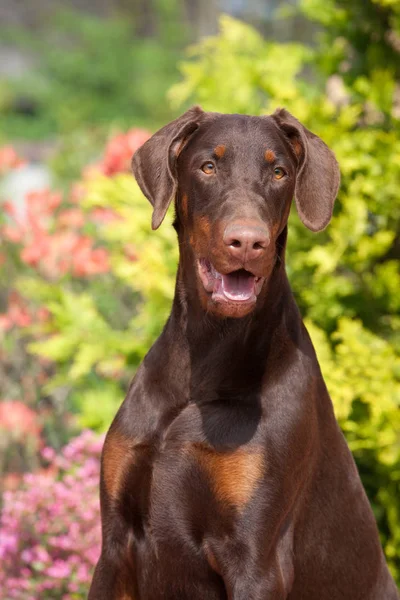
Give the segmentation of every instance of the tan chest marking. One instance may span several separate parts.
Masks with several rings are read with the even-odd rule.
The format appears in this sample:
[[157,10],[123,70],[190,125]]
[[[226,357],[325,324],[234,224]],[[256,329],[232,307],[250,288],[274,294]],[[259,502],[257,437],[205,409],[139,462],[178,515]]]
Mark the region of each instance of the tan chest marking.
[[195,455],[195,458],[201,467],[207,474],[211,482],[214,493],[218,500],[223,504],[227,503],[234,506],[240,510],[244,508],[251,498],[258,484],[263,477],[265,470],[264,457],[259,449],[240,449],[228,452],[217,452],[213,450],[198,446],[191,448]]
[[135,459],[134,443],[117,431],[108,434],[105,441],[103,450],[102,463],[103,477],[106,490],[110,498],[115,499],[118,497],[123,481],[128,470],[132,465]]

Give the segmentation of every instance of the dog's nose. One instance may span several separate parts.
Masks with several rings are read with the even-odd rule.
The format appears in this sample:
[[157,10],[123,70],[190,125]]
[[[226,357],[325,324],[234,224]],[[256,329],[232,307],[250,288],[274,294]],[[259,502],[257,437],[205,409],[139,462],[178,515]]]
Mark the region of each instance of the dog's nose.
[[256,259],[262,255],[269,244],[269,237],[268,232],[265,227],[241,224],[231,224],[226,227],[223,237],[223,241],[229,248],[230,253],[235,257],[243,261],[243,262]]

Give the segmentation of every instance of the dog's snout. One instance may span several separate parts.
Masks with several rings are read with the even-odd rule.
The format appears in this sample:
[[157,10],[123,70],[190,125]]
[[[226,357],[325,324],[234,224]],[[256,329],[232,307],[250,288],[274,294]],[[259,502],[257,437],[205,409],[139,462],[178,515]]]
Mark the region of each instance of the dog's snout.
[[253,260],[260,257],[269,245],[269,235],[266,227],[253,225],[237,223],[234,223],[227,226],[224,233],[223,240],[228,247],[231,254],[244,262],[249,260]]

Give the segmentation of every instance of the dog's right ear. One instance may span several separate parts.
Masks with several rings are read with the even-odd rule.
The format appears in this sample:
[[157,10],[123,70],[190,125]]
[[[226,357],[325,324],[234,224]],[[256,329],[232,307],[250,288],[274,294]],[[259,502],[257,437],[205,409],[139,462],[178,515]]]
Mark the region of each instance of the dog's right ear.
[[201,120],[205,113],[200,107],[194,106],[177,119],[165,126],[156,133],[136,151],[132,159],[132,168],[136,179],[143,193],[153,206],[152,228],[156,229],[161,225],[170,204],[174,198],[177,190],[177,171],[176,164],[178,156],[191,136],[199,126]]

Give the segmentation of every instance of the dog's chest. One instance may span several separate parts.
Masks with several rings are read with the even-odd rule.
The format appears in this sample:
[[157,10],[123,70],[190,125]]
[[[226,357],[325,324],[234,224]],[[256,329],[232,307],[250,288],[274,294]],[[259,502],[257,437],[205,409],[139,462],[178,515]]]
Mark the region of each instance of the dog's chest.
[[215,405],[201,407],[191,403],[172,419],[166,422],[161,434],[147,441],[138,440],[123,451],[119,450],[123,472],[120,481],[125,516],[132,524],[135,537],[148,533],[161,539],[169,537],[172,529],[176,531],[182,530],[182,538],[191,537],[196,530],[202,537],[206,532],[216,528],[221,519],[242,513],[257,493],[266,471],[265,456],[257,441],[259,415],[256,408]]

